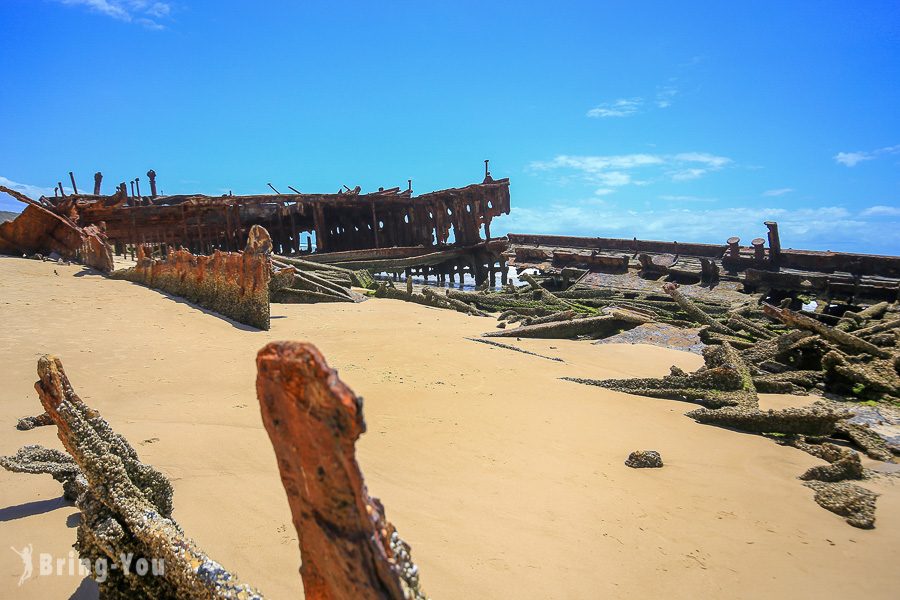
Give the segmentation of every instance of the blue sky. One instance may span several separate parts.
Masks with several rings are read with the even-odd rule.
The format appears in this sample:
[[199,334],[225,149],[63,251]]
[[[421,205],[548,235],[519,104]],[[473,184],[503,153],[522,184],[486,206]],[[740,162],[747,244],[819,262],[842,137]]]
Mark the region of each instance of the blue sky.
[[[335,191],[341,186],[403,186],[410,177],[417,193],[479,181],[487,157],[494,177],[511,177],[513,214],[494,223],[492,232],[536,232],[714,242],[739,234],[745,242],[764,233],[763,219],[779,220],[785,247],[900,254],[900,7],[896,1],[688,2],[383,2],[63,0],[4,0],[0,5],[0,62],[4,83],[0,99],[0,182],[40,196],[74,170],[81,188],[90,189],[94,171],[103,171],[106,190],[155,168],[163,192],[266,193],[266,183],[308,191]],[[19,204],[0,194],[0,210],[20,209]]]

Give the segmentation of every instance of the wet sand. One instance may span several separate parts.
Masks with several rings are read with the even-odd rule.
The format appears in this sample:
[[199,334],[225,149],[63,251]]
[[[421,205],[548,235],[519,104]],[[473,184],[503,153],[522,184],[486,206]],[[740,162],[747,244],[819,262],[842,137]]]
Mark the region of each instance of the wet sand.
[[[426,592],[436,598],[749,598],[896,597],[900,584],[895,558],[900,550],[900,488],[888,477],[862,483],[879,494],[876,529],[863,532],[818,506],[797,477],[820,460],[760,437],[697,424],[682,414],[695,405],[639,397],[558,380],[560,376],[603,377],[661,376],[674,364],[689,371],[703,364],[700,356],[646,345],[596,345],[563,340],[502,340],[535,352],[564,359],[558,362],[465,340],[494,329],[496,321],[390,300],[370,300],[360,304],[272,305],[272,331],[255,331],[149,289],[87,273],[79,267],[0,257],[0,360],[3,388],[0,404],[0,454],[11,454],[27,443],[61,447],[53,426],[19,433],[15,419],[42,411],[33,388],[37,356],[47,352],[59,355],[77,392],[134,445],[143,460],[170,476],[175,487],[175,519],[210,555],[272,598],[300,598],[299,551],[273,453],[259,416],[254,384],[256,351],[270,340],[295,339],[314,342],[345,382],[364,399],[368,429],[357,449],[370,492],[384,501],[388,517],[412,546]],[[37,576],[17,587],[23,564],[8,545],[68,558],[79,511],[61,500],[61,486],[48,476],[0,473],[0,595],[19,598],[91,597],[92,589],[78,576]],[[632,470],[622,464],[630,451],[658,449],[666,465],[664,469]],[[796,403],[795,398],[769,398],[772,407]]]

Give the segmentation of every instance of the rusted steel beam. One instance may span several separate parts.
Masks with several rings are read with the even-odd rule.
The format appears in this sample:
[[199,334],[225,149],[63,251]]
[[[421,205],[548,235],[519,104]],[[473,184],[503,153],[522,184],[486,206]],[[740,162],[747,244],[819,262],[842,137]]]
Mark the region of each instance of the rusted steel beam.
[[410,549],[387,519],[381,502],[369,496],[361,471],[355,457],[355,442],[365,430],[361,400],[338,377],[313,345],[296,342],[272,342],[259,351],[257,358],[257,392],[263,421],[272,443],[299,541],[302,559],[301,574],[306,598],[320,600],[351,598],[366,600],[425,600],[425,594],[420,588],[418,570],[410,556]]

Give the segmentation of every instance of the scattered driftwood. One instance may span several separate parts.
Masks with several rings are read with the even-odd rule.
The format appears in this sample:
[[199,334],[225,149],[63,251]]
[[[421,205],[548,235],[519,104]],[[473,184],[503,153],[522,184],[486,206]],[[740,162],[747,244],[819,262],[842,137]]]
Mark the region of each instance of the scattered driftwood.
[[272,442],[300,542],[304,591],[307,598],[334,599],[341,598],[415,600],[426,598],[419,584],[417,568],[410,558],[409,549],[386,518],[382,504],[368,495],[355,455],[355,442],[365,430],[362,409],[362,400],[343,384],[314,346],[302,343],[276,342],[265,346],[257,356],[257,391],[264,424]]

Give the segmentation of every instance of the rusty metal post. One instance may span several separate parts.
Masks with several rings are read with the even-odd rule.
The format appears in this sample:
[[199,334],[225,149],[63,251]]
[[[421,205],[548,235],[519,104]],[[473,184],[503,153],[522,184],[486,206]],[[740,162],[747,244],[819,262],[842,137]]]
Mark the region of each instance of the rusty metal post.
[[740,238],[735,236],[727,239],[728,249],[728,254],[729,258],[734,259],[739,259],[740,248],[739,244],[740,242]]
[[131,192],[131,196],[134,197],[135,197],[135,184],[134,180],[131,180],[130,182]]
[[61,181],[57,183],[59,184],[58,185],[61,197],[65,197],[66,195],[64,191]]
[[135,183],[137,195],[140,199],[142,197],[140,192],[139,181],[139,177],[136,177],[135,179]]
[[761,238],[756,238],[751,241],[751,244],[754,250],[754,259],[758,262],[762,262],[765,257],[765,250],[764,245],[766,241]]
[[73,172],[71,171],[70,170],[69,174],[73,189],[73,193],[77,195],[78,193],[76,183]]
[[93,190],[94,195],[100,195],[102,178],[103,177],[101,172],[96,172],[94,176],[94,192]]
[[151,198],[155,198],[157,196],[156,179],[156,175],[155,171],[151,169],[147,173],[147,177],[149,178]]
[[771,221],[766,221],[765,224],[768,229],[768,237],[770,252],[770,260],[777,263],[779,261],[780,257],[781,248],[777,222]]
[[374,236],[374,240],[375,248],[377,249],[379,248],[378,223],[376,216],[375,207],[374,201],[370,202],[372,222],[372,227]]

